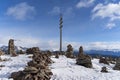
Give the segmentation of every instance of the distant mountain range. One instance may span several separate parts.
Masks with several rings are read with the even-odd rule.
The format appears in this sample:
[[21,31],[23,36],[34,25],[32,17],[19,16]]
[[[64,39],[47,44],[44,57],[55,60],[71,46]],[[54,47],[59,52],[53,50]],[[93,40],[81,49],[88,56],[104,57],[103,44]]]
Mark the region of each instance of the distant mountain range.
[[[109,49],[105,49],[103,50],[86,50],[84,51],[85,53],[90,55],[93,56],[109,56],[116,57],[120,57],[120,50],[116,49],[108,50]],[[25,47],[19,46],[15,46],[15,51],[18,52],[19,50],[26,51],[27,48]],[[7,53],[8,49],[8,46],[4,46],[6,45],[2,46],[1,45],[0,49],[6,53]],[[78,52],[79,51],[74,51],[74,55],[75,53],[77,56]]]
[[[120,50],[115,50],[117,49],[111,50],[106,50],[108,49],[104,50],[87,50],[83,52],[85,53],[92,56],[107,56],[116,57],[120,57]],[[74,51],[74,53],[76,56],[79,52],[78,51]]]
[[86,54],[95,55],[101,55],[99,56],[103,55],[101,56],[107,56],[120,57],[120,50],[113,49],[115,50],[91,50],[85,51]]
[[[26,47],[16,46],[15,47],[15,51],[18,52],[19,50],[26,51],[27,48]],[[1,45],[0,49],[6,53],[7,53],[8,49],[8,46],[4,46],[6,45],[2,46]]]

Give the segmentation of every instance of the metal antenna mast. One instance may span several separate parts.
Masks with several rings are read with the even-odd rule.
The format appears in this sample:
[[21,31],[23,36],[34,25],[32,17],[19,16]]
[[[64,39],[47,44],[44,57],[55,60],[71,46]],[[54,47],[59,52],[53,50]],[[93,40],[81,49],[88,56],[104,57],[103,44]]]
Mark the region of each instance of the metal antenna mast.
[[60,27],[59,26],[60,29],[60,53],[62,50],[62,33],[63,21],[62,14],[60,14],[60,25],[59,23]]

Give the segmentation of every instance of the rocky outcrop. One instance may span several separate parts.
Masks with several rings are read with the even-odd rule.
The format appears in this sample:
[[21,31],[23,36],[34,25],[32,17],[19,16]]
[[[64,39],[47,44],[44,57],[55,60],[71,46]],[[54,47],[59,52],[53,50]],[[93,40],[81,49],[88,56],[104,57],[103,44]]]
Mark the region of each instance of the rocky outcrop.
[[91,57],[88,55],[84,54],[82,46],[80,46],[79,51],[79,53],[77,57],[76,62],[77,65],[81,65],[88,68],[92,68],[92,66]]
[[12,39],[10,39],[8,45],[8,54],[10,54],[12,56],[17,56],[16,52],[15,51],[14,40]]
[[102,67],[101,72],[107,73],[108,71],[106,67]]
[[73,53],[73,49],[70,43],[67,47],[66,56],[68,58],[73,58],[74,57]]
[[48,67],[48,64],[52,63],[52,61],[49,57],[48,54],[44,53],[41,52],[38,47],[33,47],[32,49],[31,47],[33,54],[32,52],[33,56],[32,58],[33,60],[29,62],[28,61],[28,65],[23,71],[15,72],[11,74],[11,78],[13,78],[15,80],[50,80],[51,76],[52,76],[52,72],[51,71]]
[[114,67],[112,68],[115,70],[120,70],[120,58],[116,60],[116,63]]
[[104,57],[100,57],[99,62],[100,63],[108,64],[109,66],[109,64],[108,60]]

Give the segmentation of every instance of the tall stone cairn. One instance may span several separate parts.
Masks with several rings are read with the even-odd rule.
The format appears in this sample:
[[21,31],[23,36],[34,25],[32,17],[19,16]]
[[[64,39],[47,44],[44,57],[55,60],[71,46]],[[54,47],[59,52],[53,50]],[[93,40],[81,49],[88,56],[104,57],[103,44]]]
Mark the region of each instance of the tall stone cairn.
[[120,70],[120,58],[116,60],[116,63],[114,67],[112,68],[115,70]]
[[1,49],[0,52],[0,56],[4,54],[4,53]]
[[73,53],[73,49],[71,44],[70,43],[67,47],[66,56],[68,58],[73,58],[74,57]]
[[54,61],[51,60],[49,55],[47,54],[49,53],[45,53],[41,51],[40,51],[38,47],[35,47],[31,48],[33,56],[31,61],[27,63],[29,65],[22,71],[14,72],[12,73],[10,78],[13,78],[13,80],[50,80],[52,75],[53,75],[53,74],[49,68],[48,64],[50,64]]
[[88,68],[92,68],[92,66],[91,57],[88,55],[84,54],[83,49],[82,45],[81,47],[80,45],[79,52],[79,53],[77,57],[76,62],[77,65],[81,65]]
[[84,55],[83,48],[84,47],[80,46],[79,51],[78,57],[82,55]]
[[0,50],[0,62],[2,60],[1,58],[1,54],[2,56],[4,54],[2,50]]
[[15,51],[14,40],[12,39],[10,39],[8,45],[8,54],[10,54],[12,56],[17,56],[16,52]]

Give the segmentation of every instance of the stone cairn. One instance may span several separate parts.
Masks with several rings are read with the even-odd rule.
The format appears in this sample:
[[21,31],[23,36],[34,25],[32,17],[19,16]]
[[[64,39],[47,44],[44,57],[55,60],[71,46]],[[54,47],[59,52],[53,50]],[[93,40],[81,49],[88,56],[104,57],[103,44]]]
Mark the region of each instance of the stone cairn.
[[0,50],[0,61],[2,61],[1,56],[2,55],[4,54],[2,50]]
[[48,64],[52,63],[52,61],[49,57],[48,54],[42,53],[41,52],[38,47],[33,47],[32,49],[31,47],[33,55],[32,60],[33,61],[28,62],[28,65],[23,71],[15,72],[12,73],[10,78],[13,78],[13,80],[50,80],[50,79],[53,74],[49,68],[48,69]]
[[25,52],[21,50],[20,51],[19,49],[18,54],[25,54]]
[[59,58],[59,54],[57,52],[55,55],[55,58]]
[[72,45],[70,43],[67,47],[66,56],[68,58],[74,58]]
[[108,71],[106,67],[102,67],[101,72],[107,73]]
[[27,54],[33,54],[33,50],[32,49],[34,48],[28,48],[26,51]]
[[81,47],[80,45],[79,52],[79,53],[77,57],[76,62],[77,65],[81,65],[88,68],[92,68],[92,66],[91,57],[88,55],[84,54],[83,49],[82,45]]
[[107,58],[103,57],[100,57],[99,62],[99,63],[103,63],[109,65],[109,60],[108,62]]
[[8,54],[10,54],[12,56],[17,56],[16,52],[15,51],[14,40],[12,39],[10,39],[8,45]]
[[112,68],[115,70],[120,70],[120,58],[116,60],[116,63],[114,67]]

